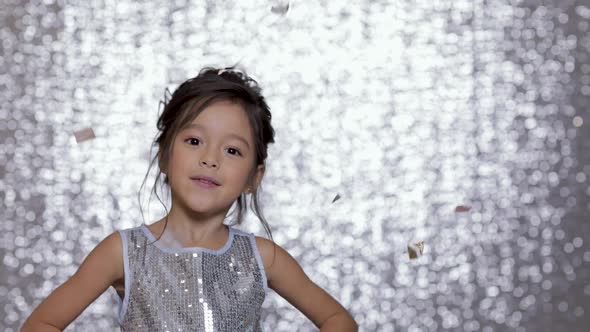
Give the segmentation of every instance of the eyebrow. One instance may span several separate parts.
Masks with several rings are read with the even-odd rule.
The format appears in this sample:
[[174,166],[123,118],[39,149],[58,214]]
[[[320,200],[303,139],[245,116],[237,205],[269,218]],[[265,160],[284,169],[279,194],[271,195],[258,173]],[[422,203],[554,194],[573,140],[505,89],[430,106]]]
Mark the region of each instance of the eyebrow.
[[[241,136],[237,134],[233,133],[230,133],[225,136],[227,137],[231,137],[241,141],[248,147],[248,150],[250,147],[247,140]],[[190,129],[200,129],[204,130],[206,129],[205,127],[198,124],[194,124],[194,123],[189,125],[182,131]]]

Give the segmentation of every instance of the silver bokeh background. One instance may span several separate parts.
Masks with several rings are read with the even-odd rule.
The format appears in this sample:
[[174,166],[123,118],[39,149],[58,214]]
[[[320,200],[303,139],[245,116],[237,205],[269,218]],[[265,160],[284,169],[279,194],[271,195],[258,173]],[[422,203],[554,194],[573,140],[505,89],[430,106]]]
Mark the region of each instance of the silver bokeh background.
[[[270,8],[288,3],[276,1],[104,1],[0,0],[0,331],[16,331],[38,303],[75,272],[88,251],[114,230],[153,222],[166,213],[154,195],[147,205],[155,170],[150,175],[142,192],[144,219],[140,213],[137,194],[147,169],[160,99],[203,66],[241,64],[260,83],[270,105],[277,134],[275,144],[270,146],[262,192],[263,210],[277,241],[299,261],[310,277],[348,308],[364,331],[582,331],[590,325],[590,129],[590,1],[492,1],[472,0],[422,1],[294,1],[285,15]],[[317,331],[308,319],[272,291],[264,302],[263,325],[269,331]],[[72,323],[67,331],[116,331],[115,292],[109,288]],[[404,251],[408,241],[426,241],[424,256],[412,261]],[[76,145],[73,132],[91,126],[97,138]],[[264,235],[254,214],[240,228]],[[471,206],[468,212],[454,212],[457,205]]]

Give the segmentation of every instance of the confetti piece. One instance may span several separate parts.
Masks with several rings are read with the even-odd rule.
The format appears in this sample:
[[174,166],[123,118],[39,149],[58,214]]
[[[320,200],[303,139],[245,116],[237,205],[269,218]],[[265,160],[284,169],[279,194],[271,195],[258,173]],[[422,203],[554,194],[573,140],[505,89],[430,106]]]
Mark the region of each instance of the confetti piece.
[[415,259],[421,256],[422,256],[424,248],[424,242],[422,241],[414,244],[408,244],[408,250],[409,258],[411,259]]
[[288,1],[286,4],[281,4],[272,6],[271,8],[271,12],[275,14],[285,15],[288,11],[290,5]]
[[460,205],[455,207],[455,212],[466,212],[470,210],[471,208],[470,206]]
[[338,193],[334,199],[333,199],[332,203],[333,203],[340,198],[340,196]]
[[85,129],[75,132],[74,134],[76,141],[78,144],[87,140],[93,139],[96,137],[92,129],[93,128],[85,128]]

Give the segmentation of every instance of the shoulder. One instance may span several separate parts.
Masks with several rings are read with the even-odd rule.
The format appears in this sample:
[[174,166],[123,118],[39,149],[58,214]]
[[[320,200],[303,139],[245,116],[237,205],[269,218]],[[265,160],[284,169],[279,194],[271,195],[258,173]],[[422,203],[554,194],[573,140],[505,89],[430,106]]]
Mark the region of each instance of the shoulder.
[[123,238],[121,233],[125,233],[125,230],[115,230],[105,237],[102,241],[102,243],[110,248],[112,252],[122,252],[123,246]]
[[112,264],[114,273],[117,278],[123,277],[124,273],[123,250],[123,239],[121,235],[120,231],[116,230],[104,238],[97,246],[97,248],[100,247],[104,257],[109,259]]
[[93,249],[88,255],[88,257],[93,257],[94,264],[103,269],[110,274],[111,278],[115,280],[119,280],[124,278],[124,237],[128,233],[129,229],[123,229],[121,230],[115,230],[102,239]]
[[87,255],[72,278],[75,281],[79,281],[82,283],[89,283],[97,285],[101,285],[105,283],[110,284],[124,277],[124,264],[122,239],[119,231],[115,231],[102,239]]
[[284,248],[272,241],[264,237],[256,236],[252,233],[234,229],[235,233],[248,236],[254,238],[256,246],[263,264],[269,284],[275,279],[279,277],[279,273],[295,269],[300,270],[301,268],[297,262]]
[[256,245],[260,253],[266,273],[269,284],[272,284],[278,278],[280,273],[288,271],[299,270],[301,269],[294,257],[286,250],[281,246],[270,240],[263,237],[255,236]]
[[271,241],[263,237],[255,236],[256,245],[260,253],[263,263],[265,270],[269,271],[273,262],[274,255],[276,255],[275,251],[278,245]]

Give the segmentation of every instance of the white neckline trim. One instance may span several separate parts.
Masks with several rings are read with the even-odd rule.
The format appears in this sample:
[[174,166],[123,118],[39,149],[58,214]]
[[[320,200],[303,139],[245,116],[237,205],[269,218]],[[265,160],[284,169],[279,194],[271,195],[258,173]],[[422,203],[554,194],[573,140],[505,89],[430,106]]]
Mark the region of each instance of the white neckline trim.
[[160,242],[156,241],[155,237],[144,223],[139,227],[152,243],[154,245],[159,249],[165,252],[170,253],[200,252],[203,252],[213,254],[222,254],[228,250],[231,246],[233,242],[235,231],[230,225],[228,238],[226,242],[222,248],[215,250],[203,247],[195,247],[173,248],[163,247]]

